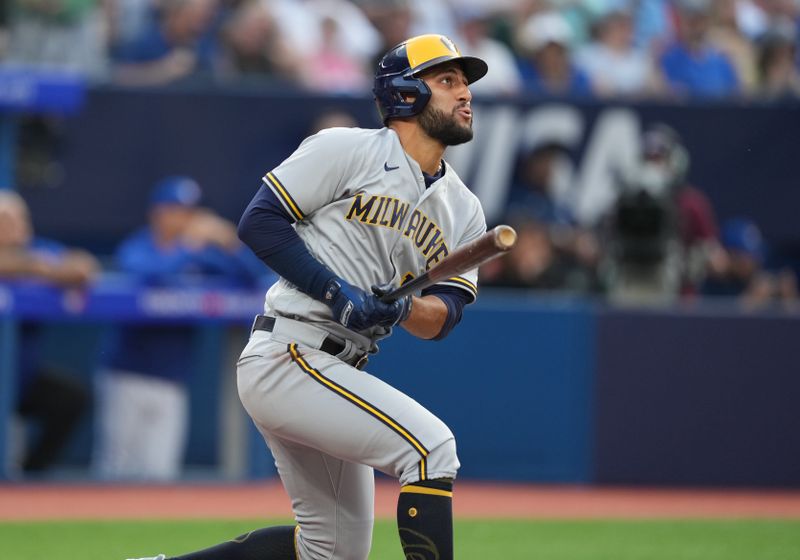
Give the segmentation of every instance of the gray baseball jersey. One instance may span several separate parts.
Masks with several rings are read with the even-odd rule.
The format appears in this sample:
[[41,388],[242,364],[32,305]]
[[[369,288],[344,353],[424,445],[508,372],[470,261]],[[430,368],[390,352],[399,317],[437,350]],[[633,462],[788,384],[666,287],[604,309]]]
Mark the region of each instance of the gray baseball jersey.
[[[379,130],[335,128],[325,130],[305,140],[291,156],[263,178],[265,182],[297,221],[296,230],[314,256],[345,280],[369,292],[371,285],[392,282],[397,285],[424,272],[449,254],[453,248],[477,238],[487,230],[479,200],[468,190],[452,168],[448,168],[443,177],[427,189],[418,163],[405,153],[395,132],[387,127]],[[356,334],[335,322],[328,306],[301,292],[284,279],[267,292],[264,313],[303,318],[345,338],[349,338],[364,351],[370,350],[374,341],[388,335],[387,329],[376,327]],[[461,276],[442,282],[465,290],[474,298],[477,294],[477,269]]]
[[[378,327],[355,334],[334,321],[329,308],[282,279],[266,293],[265,314],[274,318],[268,331],[255,329],[237,364],[238,384],[241,401],[272,451],[278,471],[290,497],[299,528],[295,540],[298,558],[367,558],[371,539],[374,499],[374,468],[398,478],[403,485],[427,479],[454,478],[459,467],[453,434],[443,422],[417,402],[373,375],[354,367],[347,356],[373,350],[377,340],[390,333]],[[296,230],[313,255],[339,276],[369,292],[371,284],[402,281],[428,270],[455,248],[484,234],[485,223],[479,202],[450,168],[428,189],[418,164],[405,153],[394,130],[330,129],[306,139],[295,153],[263,178],[296,222]],[[477,270],[443,282],[476,296]],[[324,350],[323,341],[332,336],[347,343],[344,352],[335,356]]]

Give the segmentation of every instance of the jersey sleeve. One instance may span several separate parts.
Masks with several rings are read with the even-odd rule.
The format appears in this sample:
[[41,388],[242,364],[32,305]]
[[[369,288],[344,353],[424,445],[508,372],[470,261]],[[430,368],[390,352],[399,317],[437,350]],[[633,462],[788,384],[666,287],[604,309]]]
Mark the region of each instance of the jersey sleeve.
[[[458,288],[467,292],[470,296],[468,302],[471,303],[477,299],[478,289],[478,269],[476,268],[463,274],[449,278],[436,284],[436,286],[448,286]],[[482,212],[479,207],[470,223],[456,247],[459,247],[476,239],[486,232],[486,224]]]
[[294,221],[302,221],[305,217],[336,199],[345,177],[357,164],[353,161],[359,154],[358,143],[359,137],[352,129],[327,129],[305,139],[292,155],[263,177],[263,182],[276,196]]

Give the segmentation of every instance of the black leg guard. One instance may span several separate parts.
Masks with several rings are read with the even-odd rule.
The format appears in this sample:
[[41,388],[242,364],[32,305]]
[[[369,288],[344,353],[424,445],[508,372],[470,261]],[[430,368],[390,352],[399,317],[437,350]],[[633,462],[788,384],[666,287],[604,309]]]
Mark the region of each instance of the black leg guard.
[[397,517],[399,534],[406,560],[453,560],[452,479],[438,479],[418,482],[402,487],[398,502]]
[[287,526],[280,526],[256,530],[238,537],[227,542],[196,552],[171,558],[167,560],[296,560],[296,556],[294,539],[295,535],[295,527]]

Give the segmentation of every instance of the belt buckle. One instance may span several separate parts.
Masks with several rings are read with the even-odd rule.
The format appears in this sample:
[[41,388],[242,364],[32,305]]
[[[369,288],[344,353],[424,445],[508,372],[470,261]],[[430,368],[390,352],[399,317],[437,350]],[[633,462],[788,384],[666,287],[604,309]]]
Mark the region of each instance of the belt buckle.
[[367,365],[368,361],[368,353],[364,353],[357,361],[354,366],[356,369],[361,370]]

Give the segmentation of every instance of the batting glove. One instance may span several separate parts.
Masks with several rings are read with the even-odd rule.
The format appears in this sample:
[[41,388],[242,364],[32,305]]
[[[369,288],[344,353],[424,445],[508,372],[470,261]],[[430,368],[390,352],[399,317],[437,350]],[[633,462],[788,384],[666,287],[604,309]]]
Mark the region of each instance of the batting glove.
[[369,294],[357,287],[350,284],[338,277],[330,280],[326,286],[323,300],[332,310],[334,319],[345,327],[355,331],[361,331],[377,325],[388,327],[392,326],[405,319],[410,311],[410,304],[400,300],[390,303],[383,303],[374,294]]
[[[394,326],[401,323],[407,319],[411,312],[413,299],[411,295],[407,295],[390,303],[383,305],[391,305],[391,310],[380,324],[387,327]],[[392,291],[393,287],[391,283],[379,285],[373,285],[371,288],[376,297],[380,298]]]

